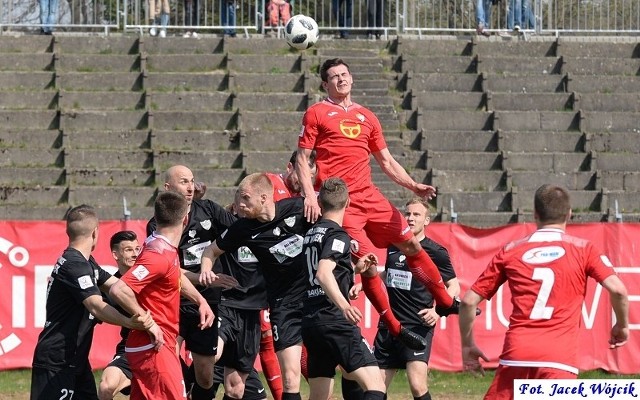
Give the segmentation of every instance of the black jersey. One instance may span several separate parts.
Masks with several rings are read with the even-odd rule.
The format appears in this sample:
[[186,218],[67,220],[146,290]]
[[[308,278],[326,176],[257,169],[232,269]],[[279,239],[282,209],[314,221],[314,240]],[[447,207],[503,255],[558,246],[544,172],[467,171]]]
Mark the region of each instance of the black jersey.
[[248,247],[260,263],[266,284],[267,296],[270,307],[274,307],[302,300],[306,289],[306,275],[302,252],[303,235],[312,226],[306,220],[303,214],[304,199],[300,197],[281,200],[275,204],[275,216],[273,220],[268,222],[262,222],[255,219],[241,218],[217,239],[217,246],[226,252],[234,252],[241,246]]
[[262,271],[259,267],[259,261],[247,246],[242,246],[233,252],[225,252],[219,259],[222,266],[222,272],[232,276],[240,283],[238,287],[225,290],[222,291],[221,300],[226,307],[247,310],[260,310],[267,307],[266,285]]
[[354,271],[351,263],[350,238],[340,225],[333,221],[320,219],[305,235],[303,250],[306,262],[307,282],[307,291],[303,307],[303,319],[302,326],[323,325],[338,322],[342,323],[347,322],[342,312],[327,296],[316,278],[317,269],[320,260],[329,259],[336,263],[333,274],[343,296],[349,301],[348,293],[354,282]]
[[[204,249],[219,237],[237,218],[218,204],[210,200],[194,200],[191,205],[189,215],[189,221],[183,232],[178,249],[181,268],[199,274],[201,270],[201,257]],[[205,299],[211,304],[217,304],[220,299],[220,288],[196,286]],[[152,218],[147,225],[147,237],[156,229],[155,219]],[[181,296],[181,306],[194,305],[191,301]],[[220,271],[221,267],[217,262],[213,270]]]
[[91,296],[96,295],[101,296],[100,287],[112,276],[100,267],[92,257],[88,260],[77,250],[73,248],[67,248],[56,262],[50,277],[47,290],[46,313],[46,321],[43,330],[39,336],[34,353],[33,366],[56,371],[66,368],[76,368],[80,370],[88,367],[88,358],[93,336],[93,332],[97,319],[87,309],[82,302]]
[[[393,312],[403,325],[415,324],[422,325],[422,320],[417,313],[424,308],[429,308],[433,306],[433,296],[411,273],[406,262],[406,256],[398,249],[392,246],[388,250],[385,268],[386,274],[385,283]],[[448,281],[456,277],[448,252],[443,246],[432,240],[425,237],[420,243],[422,247],[427,253],[437,267],[444,282]]]

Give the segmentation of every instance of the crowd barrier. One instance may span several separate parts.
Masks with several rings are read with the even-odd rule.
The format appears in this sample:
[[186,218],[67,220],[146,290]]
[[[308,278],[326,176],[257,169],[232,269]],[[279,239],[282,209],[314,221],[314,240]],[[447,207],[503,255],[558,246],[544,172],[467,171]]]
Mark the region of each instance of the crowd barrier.
[[[291,15],[299,13],[315,17],[323,34],[333,34],[340,30],[345,30],[355,35],[366,34],[373,30],[382,34],[458,34],[474,32],[476,25],[476,12],[477,0],[290,0]],[[490,31],[501,32],[506,31],[509,8],[521,3],[525,13],[532,12],[523,29],[528,32],[542,34],[601,34],[634,35],[640,33],[640,0],[493,0]],[[267,11],[269,0],[168,0],[170,8],[169,34],[179,35],[186,31],[192,30],[202,33],[221,33],[229,26],[241,34],[282,32],[282,20],[275,26],[270,26]],[[148,0],[52,0],[58,9],[58,30],[78,32],[87,31],[136,31],[145,34],[150,27]],[[40,9],[38,1],[0,0],[0,31],[37,31],[41,26],[39,16]],[[232,18],[222,13],[233,13]]]
[[[0,283],[3,293],[0,303],[0,370],[30,367],[37,338],[45,322],[46,287],[54,263],[67,245],[64,221],[22,222],[0,221]],[[584,370],[602,369],[622,373],[640,373],[640,365],[635,358],[640,350],[640,251],[637,244],[640,240],[640,224],[627,223],[570,224],[568,232],[595,242],[609,257],[629,291],[630,317],[630,339],[628,345],[611,351],[607,342],[614,317],[606,291],[590,280],[582,311],[580,335],[579,369]],[[535,228],[533,224],[516,224],[490,229],[479,229],[457,224],[435,223],[428,227],[429,236],[447,247],[464,293],[503,244],[531,233]],[[483,312],[475,322],[477,343],[491,360],[486,366],[496,367],[511,310],[508,288],[502,287],[494,298],[481,306]],[[457,316],[440,319],[437,325],[430,364],[431,368],[446,371],[460,371],[462,366]],[[128,221],[102,221],[99,230],[99,243],[93,254],[99,264],[111,271],[116,270],[109,248],[109,239],[113,233],[124,229],[135,230],[143,238],[147,221],[132,220]],[[91,356],[93,368],[103,368],[112,358],[119,335],[119,328],[101,323],[96,329]],[[356,304],[363,312],[364,317],[361,326],[364,335],[372,344],[377,328],[377,314],[361,295]]]

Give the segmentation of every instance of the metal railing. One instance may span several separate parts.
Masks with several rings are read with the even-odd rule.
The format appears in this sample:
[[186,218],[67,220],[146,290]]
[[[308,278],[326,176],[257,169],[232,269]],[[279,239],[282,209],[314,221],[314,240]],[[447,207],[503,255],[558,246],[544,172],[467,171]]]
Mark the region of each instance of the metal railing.
[[[476,0],[291,0],[291,15],[301,13],[315,18],[323,34],[344,32],[359,35],[370,33],[379,35],[398,34],[427,34],[436,33],[459,34],[473,32],[476,27]],[[613,34],[640,35],[640,0],[529,0],[535,17],[535,27],[528,27],[528,31],[540,34]],[[267,0],[171,0],[168,29],[171,34],[193,31],[218,34],[230,29],[246,35],[250,33],[264,33],[274,29],[280,36],[283,26],[271,27],[265,25]],[[144,34],[152,25],[149,16],[147,0],[56,0],[58,5],[56,30],[61,31],[103,31],[107,34],[111,31],[137,31]],[[39,1],[0,0],[0,32],[15,31],[37,32],[41,27]],[[494,0],[492,16],[488,29],[501,32],[507,29],[508,10],[517,0]],[[224,20],[222,11],[234,10],[235,18]],[[188,7],[196,7],[191,15]],[[344,16],[349,10],[350,19]]]

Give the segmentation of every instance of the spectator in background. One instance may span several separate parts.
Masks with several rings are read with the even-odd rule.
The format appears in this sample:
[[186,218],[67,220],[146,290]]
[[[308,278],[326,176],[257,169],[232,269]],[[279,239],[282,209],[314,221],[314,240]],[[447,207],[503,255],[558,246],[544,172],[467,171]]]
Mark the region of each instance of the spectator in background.
[[[220,11],[221,25],[227,27],[232,27],[236,25],[236,5],[235,0],[220,0]],[[228,35],[230,37],[236,37],[236,33],[235,28],[226,28],[222,31],[224,35]]]
[[[199,0],[185,0],[185,25],[192,27],[195,26],[199,26]],[[191,37],[194,38],[198,38],[198,33],[194,30],[189,29],[184,33],[183,37],[187,38]]]
[[611,350],[626,344],[629,334],[627,289],[616,273],[609,258],[588,241],[566,234],[566,225],[572,216],[568,190],[552,185],[543,185],[536,190],[534,197],[534,215],[538,229],[530,235],[506,245],[493,258],[465,295],[460,308],[459,319],[463,368],[470,371],[485,374],[478,359],[489,360],[485,354],[476,346],[473,333],[474,311],[483,300],[492,298],[505,282],[510,287],[513,310],[509,318],[509,327],[505,335],[503,349],[493,381],[484,398],[488,400],[504,400],[514,398],[514,379],[576,379],[578,372],[578,329],[581,324],[581,308],[585,298],[588,278],[593,278],[608,291],[616,322],[611,328],[608,344]]
[[[367,0],[367,19],[369,28],[379,28],[383,26],[384,4],[384,0]],[[373,29],[369,29],[367,32],[368,39],[372,39],[375,34],[375,39],[380,39],[382,30]]]
[[44,35],[52,35],[53,31],[53,27],[57,22],[57,16],[59,0],[40,0],[40,21],[42,25],[40,33]]
[[284,26],[291,17],[291,6],[288,0],[270,0],[267,8],[267,12],[269,17],[268,25],[272,27],[276,27],[280,25]]
[[510,0],[509,3],[507,13],[507,29],[518,32],[522,29],[535,29],[535,17],[530,0]]
[[[333,14],[336,20],[337,26],[341,28],[348,28],[352,27],[353,9],[353,5],[352,0],[332,0]],[[349,35],[349,31],[346,29],[340,29],[339,34],[341,39],[348,39]],[[342,9],[344,3],[344,11]]]
[[476,30],[477,34],[488,37],[491,34],[486,30],[490,27],[491,17],[491,8],[494,0],[476,0],[476,19],[477,25]]
[[166,37],[166,28],[169,23],[169,17],[170,11],[169,0],[149,0],[149,18],[151,22],[152,28],[150,28],[149,33],[152,37],[158,35],[157,25],[161,25],[160,26],[159,36],[162,38]]

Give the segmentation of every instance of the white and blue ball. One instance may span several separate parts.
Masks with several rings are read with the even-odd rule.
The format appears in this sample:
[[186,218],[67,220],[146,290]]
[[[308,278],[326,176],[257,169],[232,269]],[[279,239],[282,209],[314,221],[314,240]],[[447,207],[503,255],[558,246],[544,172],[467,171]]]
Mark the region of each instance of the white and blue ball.
[[285,39],[290,46],[298,50],[304,50],[314,45],[317,41],[319,37],[319,29],[315,20],[311,17],[300,14],[290,17],[285,26]]

